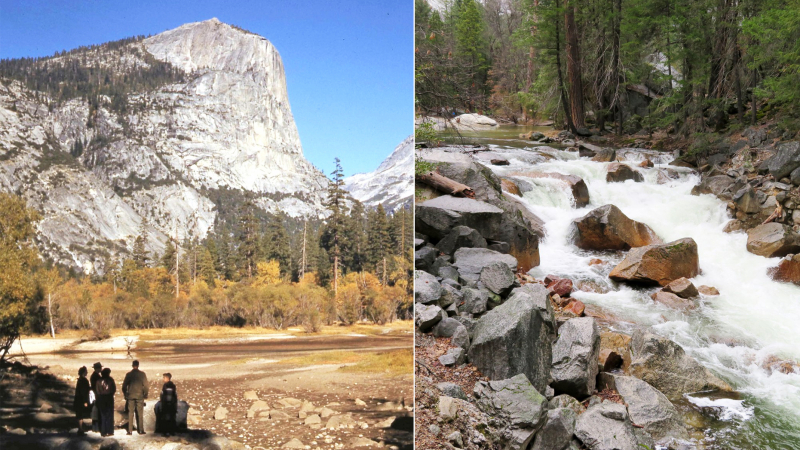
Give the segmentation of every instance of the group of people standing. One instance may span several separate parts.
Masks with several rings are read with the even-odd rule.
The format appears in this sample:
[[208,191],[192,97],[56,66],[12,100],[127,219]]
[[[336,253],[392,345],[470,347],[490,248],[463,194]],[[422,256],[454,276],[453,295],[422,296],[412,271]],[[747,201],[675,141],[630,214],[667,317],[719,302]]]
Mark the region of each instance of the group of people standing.
[[[78,422],[78,435],[85,435],[83,428],[83,419],[92,418],[92,432],[98,432],[104,437],[114,435],[114,398],[117,388],[115,381],[111,376],[111,369],[103,366],[99,361],[93,365],[94,371],[87,380],[88,370],[84,365],[79,370],[73,406]],[[143,408],[148,397],[149,387],[145,372],[139,370],[139,361],[135,359],[132,363],[132,370],[126,374],[122,386],[128,417],[127,434],[132,435],[135,419],[137,433],[146,434],[143,422]],[[164,383],[160,398],[160,407],[157,413],[158,427],[167,436],[176,432],[177,428],[176,422],[178,398],[175,384],[171,380],[171,373],[163,373]]]

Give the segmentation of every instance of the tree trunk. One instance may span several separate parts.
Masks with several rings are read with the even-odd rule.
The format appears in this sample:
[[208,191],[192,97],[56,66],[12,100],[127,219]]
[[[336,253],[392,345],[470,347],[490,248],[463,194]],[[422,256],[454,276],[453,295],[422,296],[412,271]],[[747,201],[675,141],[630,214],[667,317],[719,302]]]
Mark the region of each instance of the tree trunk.
[[621,9],[621,0],[615,0],[616,12],[613,18],[614,22],[612,59],[613,57],[612,66],[611,83],[613,83],[614,89],[614,95],[609,105],[609,110],[617,109],[617,134],[622,135],[622,122],[623,118],[620,88],[619,59],[620,61]]
[[583,91],[580,51],[577,26],[575,22],[575,9],[567,3],[565,17],[566,46],[567,62],[567,73],[569,84],[569,90],[570,110],[573,124],[576,129],[585,128],[584,98]]
[[54,324],[53,320],[52,309],[52,293],[48,293],[48,311],[50,326],[50,330],[51,338],[55,338]]
[[307,219],[304,222],[303,238],[302,251],[302,255],[300,271],[299,278],[302,281],[304,277],[306,264],[306,239]]
[[567,123],[568,128],[573,134],[577,134],[577,132],[572,117],[570,106],[568,101],[562,72],[560,52],[561,52],[560,35],[560,26],[557,20],[555,25],[556,29],[556,38],[555,42],[556,46],[555,53],[559,88],[562,105]]
[[734,66],[733,70],[735,71],[735,85],[737,101],[737,114],[740,125],[744,123],[744,110],[743,93],[741,81],[741,69],[740,65],[741,59],[741,52],[737,49],[735,56]]
[[437,190],[458,197],[463,197],[474,198],[474,192],[470,187],[445,177],[437,172],[433,171],[428,173],[416,176],[416,180]]

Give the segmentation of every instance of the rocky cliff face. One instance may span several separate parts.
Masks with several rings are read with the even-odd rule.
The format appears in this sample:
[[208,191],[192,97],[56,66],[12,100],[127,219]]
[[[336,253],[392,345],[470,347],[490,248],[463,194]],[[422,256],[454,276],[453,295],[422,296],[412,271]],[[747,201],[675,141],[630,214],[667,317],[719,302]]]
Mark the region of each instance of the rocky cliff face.
[[133,40],[117,46],[101,46],[38,61],[33,68],[41,73],[80,66],[91,75],[111,68],[120,81],[165,62],[182,73],[178,82],[172,80],[128,93],[121,100],[104,95],[75,97],[59,101],[16,80],[0,78],[0,189],[22,194],[31,206],[44,213],[39,232],[43,254],[61,263],[100,273],[107,256],[129,252],[143,222],[150,233],[149,249],[156,254],[162,253],[168,235],[203,239],[212,228],[217,214],[212,192],[228,189],[253,194],[258,205],[270,212],[282,212],[294,217],[320,215],[326,177],[303,157],[302,148],[289,104],[282,62],[276,48],[264,38],[212,19],[187,25],[141,40]]
[[369,208],[376,207],[381,203],[387,211],[393,211],[412,203],[414,192],[414,137],[410,136],[397,146],[390,156],[386,158],[376,170],[369,173],[357,174],[345,179],[345,189],[349,191],[354,198],[362,202]]

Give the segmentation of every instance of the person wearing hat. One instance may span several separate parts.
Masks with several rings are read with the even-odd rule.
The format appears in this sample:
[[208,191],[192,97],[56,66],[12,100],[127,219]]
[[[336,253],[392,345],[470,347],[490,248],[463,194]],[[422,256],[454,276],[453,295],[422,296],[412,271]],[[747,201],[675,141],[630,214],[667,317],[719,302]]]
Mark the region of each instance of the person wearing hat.
[[78,375],[79,375],[76,386],[73,406],[78,424],[78,435],[82,436],[85,434],[83,430],[83,419],[89,417],[91,408],[90,399],[90,385],[89,381],[86,377],[88,373],[88,369],[84,366],[79,369]]
[[97,381],[101,378],[101,372],[103,367],[100,362],[93,363],[93,372],[89,380],[90,389],[94,394],[95,401],[92,404],[91,415],[92,423],[92,427],[91,431],[96,432],[100,432],[100,420],[98,406],[96,400],[97,396],[96,385]]
[[127,434],[131,436],[133,429],[134,414],[136,418],[136,428],[139,434],[146,434],[143,424],[143,413],[144,401],[148,396],[148,381],[145,373],[139,370],[139,361],[135,359],[132,363],[132,370],[126,374],[123,383],[122,390],[128,405],[128,423]]

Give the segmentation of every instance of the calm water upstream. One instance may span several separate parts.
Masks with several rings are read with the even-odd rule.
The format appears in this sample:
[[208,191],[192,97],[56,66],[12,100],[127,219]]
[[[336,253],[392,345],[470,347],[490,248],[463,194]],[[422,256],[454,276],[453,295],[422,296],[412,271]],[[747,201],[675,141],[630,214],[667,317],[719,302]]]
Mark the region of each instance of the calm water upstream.
[[[767,370],[764,363],[772,357],[800,361],[800,287],[772,281],[766,274],[768,268],[777,265],[779,259],[756,256],[746,251],[746,236],[743,232],[728,234],[721,231],[728,220],[725,203],[710,195],[692,196],[690,192],[700,177],[685,169],[677,169],[681,177],[666,184],[656,184],[657,174],[672,159],[672,155],[637,152],[620,152],[626,160],[635,163],[648,156],[657,165],[651,169],[636,168],[645,178],[644,182],[606,183],[606,163],[593,162],[574,153],[547,147],[534,147],[517,136],[533,127],[503,127],[496,131],[466,134],[474,142],[484,144],[510,161],[509,166],[490,166],[497,175],[504,177],[526,171],[572,174],[583,178],[589,189],[591,204],[575,210],[570,191],[558,180],[521,177],[535,187],[521,197],[529,209],[545,221],[548,235],[540,245],[541,264],[530,273],[538,278],[551,274],[594,282],[609,289],[608,293],[575,292],[573,296],[588,304],[596,304],[624,321],[652,327],[654,331],[679,343],[688,353],[732,385],[741,394],[737,399],[689,396],[678,406],[704,430],[702,438],[708,449],[800,449],[800,375]],[[697,242],[702,273],[693,280],[695,285],[715,286],[721,296],[704,298],[697,309],[684,313],[654,303],[649,296],[656,289],[638,289],[611,282],[606,276],[613,265],[589,266],[589,260],[596,257],[616,264],[624,255],[583,251],[570,244],[567,234],[571,221],[604,204],[614,204],[632,219],[649,224],[665,242],[689,236]],[[536,165],[530,163],[530,153],[535,151],[551,155],[552,159]],[[698,413],[701,409],[706,412],[701,420]]]

